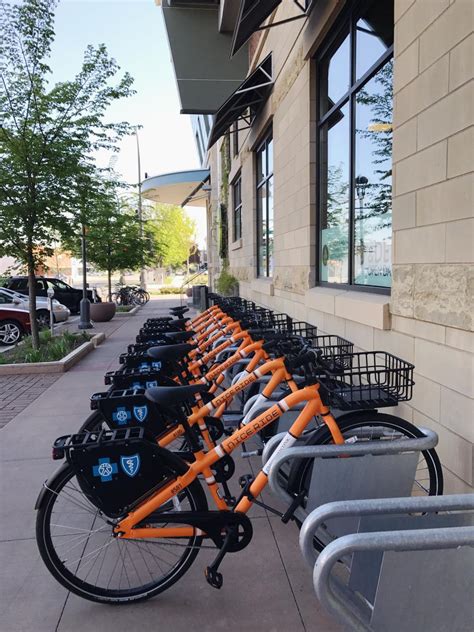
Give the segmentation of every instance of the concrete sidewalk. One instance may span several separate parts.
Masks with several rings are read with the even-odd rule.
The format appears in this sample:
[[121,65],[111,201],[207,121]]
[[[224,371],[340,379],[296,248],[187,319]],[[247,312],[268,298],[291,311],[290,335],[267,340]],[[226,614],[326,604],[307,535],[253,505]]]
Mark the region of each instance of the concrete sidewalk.
[[[214,551],[202,550],[188,573],[170,589],[153,599],[139,604],[113,607],[88,602],[68,592],[51,577],[39,556],[36,545],[34,504],[42,483],[58,465],[51,460],[51,444],[57,436],[76,431],[90,413],[89,400],[91,394],[104,389],[103,373],[118,366],[118,357],[134,339],[143,321],[150,316],[166,311],[176,300],[158,299],[152,301],[134,317],[125,318],[105,342],[70,371],[62,376],[0,431],[1,485],[2,512],[0,522],[0,632],[54,632],[99,631],[130,632],[159,629],[163,632],[184,632],[190,630],[238,632],[242,630],[271,632],[310,631],[329,632],[340,630],[321,610],[312,590],[311,572],[303,564],[298,545],[298,531],[293,524],[283,525],[280,519],[255,506],[250,514],[254,528],[253,540],[244,551],[227,556],[221,568],[224,575],[224,586],[219,592],[212,588],[204,580],[204,569],[216,555]],[[259,465],[242,460],[235,452],[237,472],[230,484],[233,492],[237,493],[237,476]]]

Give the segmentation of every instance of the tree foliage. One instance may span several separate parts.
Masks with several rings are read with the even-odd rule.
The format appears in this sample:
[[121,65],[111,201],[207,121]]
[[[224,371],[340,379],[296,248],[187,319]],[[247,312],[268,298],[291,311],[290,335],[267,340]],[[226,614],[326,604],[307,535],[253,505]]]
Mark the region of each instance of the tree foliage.
[[[98,269],[107,272],[108,276],[109,298],[112,292],[111,287],[111,277],[114,272],[120,270],[135,270],[142,266],[152,265],[158,261],[161,251],[161,247],[148,223],[144,223],[142,230],[136,213],[127,200],[119,199],[114,186],[108,183],[104,183],[102,190],[96,193],[92,205],[88,207],[85,214],[86,229],[87,261],[93,264]],[[63,245],[69,249],[72,254],[80,258],[82,255],[79,231],[75,231],[75,237],[63,239]]]
[[150,228],[154,234],[157,243],[161,244],[161,251],[159,257],[160,263],[164,266],[177,267],[182,265],[189,257],[192,253],[192,249],[195,241],[196,224],[185,212],[182,207],[178,206],[163,204],[157,204],[153,215],[153,219],[150,223]]
[[100,149],[113,149],[117,141],[131,130],[127,123],[105,123],[103,117],[109,105],[117,99],[131,95],[132,77],[126,73],[118,79],[119,66],[109,56],[104,45],[87,47],[80,70],[74,79],[49,86],[51,70],[48,63],[54,38],[54,12],[58,0],[24,0],[20,3],[12,4],[0,0],[0,135],[0,254],[10,255],[28,266],[30,293],[30,310],[34,343],[39,344],[35,323],[35,268],[51,251],[51,244],[61,234],[71,234],[71,216],[81,204],[84,178],[95,178],[92,153]]

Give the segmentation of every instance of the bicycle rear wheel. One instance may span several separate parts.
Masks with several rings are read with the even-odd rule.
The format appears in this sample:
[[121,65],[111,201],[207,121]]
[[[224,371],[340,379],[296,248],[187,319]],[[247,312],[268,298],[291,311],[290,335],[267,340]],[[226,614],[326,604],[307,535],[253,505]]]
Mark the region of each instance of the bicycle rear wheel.
[[[49,482],[37,514],[36,537],[40,553],[45,564],[56,580],[69,590],[88,600],[112,604],[130,603],[150,598],[167,589],[182,577],[196,557],[202,542],[202,537],[197,535],[183,539],[122,539],[113,536],[114,521],[99,511],[84,495],[70,466],[66,463]],[[207,501],[200,483],[196,480],[148,518],[152,525],[158,527],[172,526],[172,522],[165,516],[168,511],[207,511]]]

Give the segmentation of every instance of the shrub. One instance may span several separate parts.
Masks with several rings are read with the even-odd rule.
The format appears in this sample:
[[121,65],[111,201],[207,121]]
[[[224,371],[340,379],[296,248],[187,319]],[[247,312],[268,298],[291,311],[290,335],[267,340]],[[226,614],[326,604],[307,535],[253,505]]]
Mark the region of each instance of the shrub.
[[165,294],[163,295],[170,294],[181,294],[183,293],[181,289],[182,288],[170,287],[161,287],[159,291],[160,294]]
[[234,295],[238,292],[239,284],[238,279],[231,274],[229,272],[227,268],[224,268],[216,281],[216,288],[218,292],[222,295],[227,296]]

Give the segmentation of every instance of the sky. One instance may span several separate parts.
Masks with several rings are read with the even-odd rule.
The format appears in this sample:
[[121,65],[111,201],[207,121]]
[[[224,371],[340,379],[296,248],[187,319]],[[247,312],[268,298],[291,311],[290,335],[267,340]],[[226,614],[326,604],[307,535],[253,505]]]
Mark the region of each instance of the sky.
[[[55,28],[56,36],[50,61],[53,82],[72,79],[80,68],[83,52],[88,44],[105,43],[110,55],[118,62],[122,72],[127,71],[135,78],[134,87],[136,94],[128,99],[122,99],[111,106],[108,111],[107,120],[123,121],[142,126],[139,135],[142,179],[146,173],[150,176],[176,171],[199,168],[199,162],[189,116],[179,114],[180,106],[168,42],[161,10],[153,0],[61,0],[56,12]],[[123,176],[124,180],[132,184],[138,182],[136,138],[130,137],[122,141],[115,170]],[[202,245],[205,233],[204,209],[188,208],[188,212],[198,222],[198,242]],[[98,156],[99,166],[108,166],[111,154]]]

